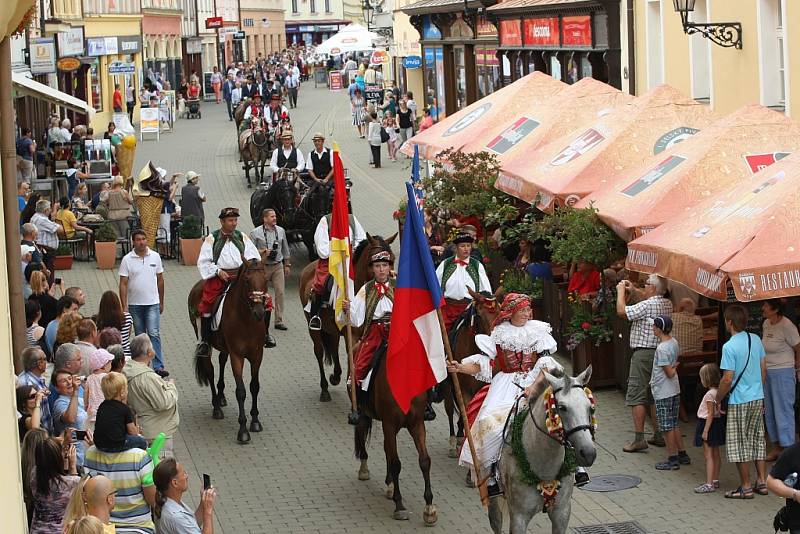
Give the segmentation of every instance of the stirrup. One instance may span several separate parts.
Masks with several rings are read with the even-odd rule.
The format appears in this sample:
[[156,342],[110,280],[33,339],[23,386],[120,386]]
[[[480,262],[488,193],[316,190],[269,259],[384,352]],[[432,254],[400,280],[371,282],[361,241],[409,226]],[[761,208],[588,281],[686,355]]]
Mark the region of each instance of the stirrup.
[[205,357],[210,358],[212,351],[210,343],[206,341],[200,341],[197,346],[195,352],[195,357]]
[[320,316],[316,315],[312,317],[311,317],[309,321],[308,326],[309,330],[316,331],[320,331],[321,329],[321,321]]

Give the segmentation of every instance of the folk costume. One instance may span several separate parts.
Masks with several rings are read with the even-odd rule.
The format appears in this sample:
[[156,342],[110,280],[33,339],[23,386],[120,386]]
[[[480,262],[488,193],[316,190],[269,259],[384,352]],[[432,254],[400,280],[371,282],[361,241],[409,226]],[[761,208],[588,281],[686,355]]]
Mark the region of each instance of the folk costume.
[[[330,291],[328,287],[329,272],[328,267],[328,259],[330,255],[330,228],[331,213],[320,219],[316,228],[314,236],[315,249],[319,258],[317,262],[310,301],[305,310],[310,313],[309,330],[321,330],[321,324],[319,313],[324,302],[330,298]],[[349,219],[351,242],[351,249],[354,251],[362,241],[366,240],[366,233],[354,215],[350,214]]]
[[[445,301],[442,311],[446,329],[449,332],[456,320],[464,311],[470,303],[472,299],[467,288],[475,292],[491,293],[491,286],[483,265],[476,259],[471,257],[466,260],[462,260],[456,256],[451,256],[440,263],[435,272],[443,289]],[[473,243],[474,239],[469,234],[460,234],[452,241],[456,245],[463,243]]]
[[[524,326],[515,326],[509,321],[514,313],[530,305],[529,297],[511,292],[505,299],[499,315],[495,321],[491,336],[481,335],[476,336],[476,343],[483,353],[470,356],[461,361],[465,364],[474,363],[480,365],[480,371],[474,377],[491,385],[483,389],[470,401],[467,412],[475,448],[481,463],[481,473],[489,473],[499,458],[503,443],[503,429],[508,415],[518,397],[523,393],[524,389],[532,384],[543,370],[563,369],[557,361],[547,355],[556,351],[557,343],[551,335],[550,324],[530,319]],[[463,446],[458,463],[464,466],[474,467],[470,447]]]
[[[201,277],[204,281],[202,297],[198,309],[201,316],[201,341],[197,349],[199,355],[210,356],[210,342],[212,331],[212,315],[215,302],[225,289],[227,283],[219,277],[219,272],[224,270],[233,280],[245,260],[261,260],[260,253],[247,235],[238,230],[225,234],[219,229],[211,233],[202,244],[197,263]],[[220,220],[230,217],[239,217],[239,209],[229,207],[222,210],[219,216]]]
[[[277,173],[281,169],[285,168],[291,170],[295,170],[299,172],[305,169],[306,164],[301,151],[300,151],[293,145],[288,149],[282,146],[276,148],[273,152],[270,163],[273,173]],[[281,135],[282,140],[294,138],[291,132],[287,132]]]
[[260,94],[256,92],[256,93],[252,95],[252,99],[250,105],[247,107],[243,116],[243,121],[247,121],[252,118],[261,118],[264,114],[264,112]]
[[[362,384],[370,369],[375,351],[388,343],[389,327],[393,306],[395,283],[394,279],[389,278],[386,283],[381,283],[373,279],[367,282],[359,291],[350,304],[350,321],[353,326],[362,328],[363,333],[357,354],[355,358],[355,378],[358,384]],[[370,265],[379,262],[393,263],[393,258],[391,250],[382,249],[371,255]]]
[[[306,170],[313,174],[312,177],[319,180],[324,180],[330,176],[332,177],[333,163],[333,156],[332,151],[328,148],[323,146],[322,151],[318,152],[315,148],[310,151],[306,160]],[[315,133],[311,141],[319,139],[324,142],[325,138],[321,133]]]

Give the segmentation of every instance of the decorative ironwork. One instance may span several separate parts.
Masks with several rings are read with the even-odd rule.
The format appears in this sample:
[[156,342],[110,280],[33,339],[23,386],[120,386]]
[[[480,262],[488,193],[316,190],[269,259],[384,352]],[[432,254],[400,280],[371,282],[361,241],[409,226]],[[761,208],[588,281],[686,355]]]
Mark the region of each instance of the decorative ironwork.
[[737,22],[725,23],[693,23],[684,21],[683,26],[684,30],[687,35],[698,33],[709,39],[713,42],[723,47],[733,47],[737,49],[742,49],[742,24]]
[[381,27],[377,28],[372,28],[372,31],[385,38],[391,40],[393,37],[393,28],[391,27]]

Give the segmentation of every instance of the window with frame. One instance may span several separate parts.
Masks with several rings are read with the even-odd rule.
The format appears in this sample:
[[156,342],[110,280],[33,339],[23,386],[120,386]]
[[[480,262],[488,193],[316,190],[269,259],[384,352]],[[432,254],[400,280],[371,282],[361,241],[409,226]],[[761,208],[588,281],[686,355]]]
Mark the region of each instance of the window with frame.
[[90,65],[89,74],[91,107],[93,107],[96,112],[103,112],[102,86],[102,82],[100,74],[100,59],[96,58]]
[[292,6],[292,12],[293,14],[297,14],[299,13],[298,8],[298,4],[297,0],[292,0],[291,4]]
[[330,0],[325,0],[325,12],[327,13],[331,13],[331,9]]
[[310,6],[310,12],[312,13],[316,13],[316,4],[315,0],[309,0]]

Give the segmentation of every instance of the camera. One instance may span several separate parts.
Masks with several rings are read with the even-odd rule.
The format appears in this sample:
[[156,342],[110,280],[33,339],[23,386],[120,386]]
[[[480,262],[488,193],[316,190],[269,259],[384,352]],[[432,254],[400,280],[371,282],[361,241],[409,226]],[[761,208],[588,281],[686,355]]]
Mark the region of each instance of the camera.
[[274,262],[276,259],[278,251],[278,241],[274,242],[272,248],[268,254],[267,259]]

